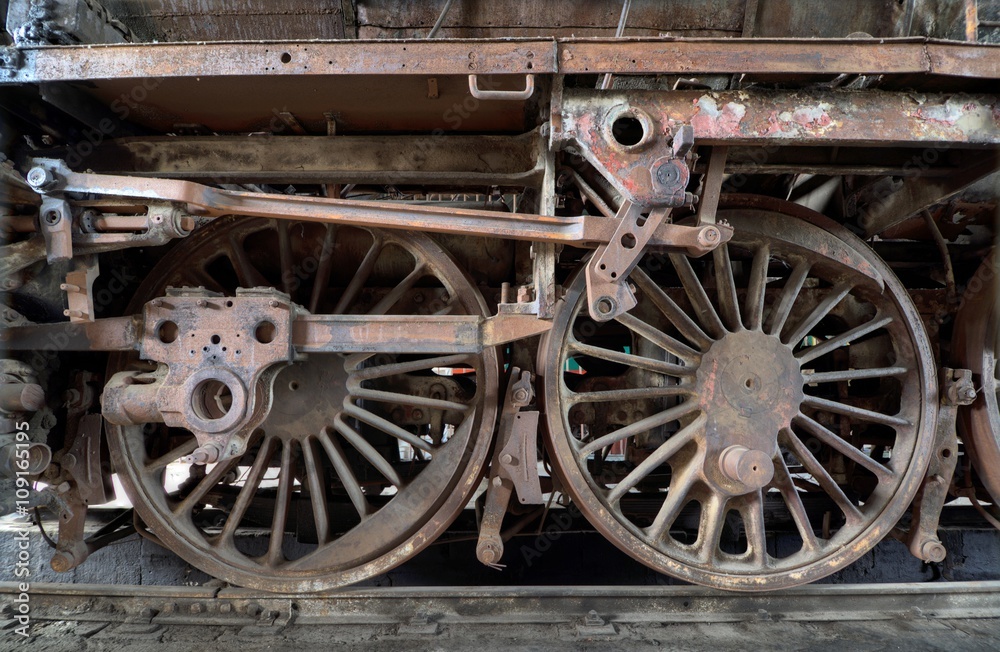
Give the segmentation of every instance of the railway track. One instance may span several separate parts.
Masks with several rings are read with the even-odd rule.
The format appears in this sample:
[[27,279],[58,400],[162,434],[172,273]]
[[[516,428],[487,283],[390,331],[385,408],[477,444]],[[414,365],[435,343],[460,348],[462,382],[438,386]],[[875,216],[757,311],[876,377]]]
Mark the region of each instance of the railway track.
[[[490,639],[500,647],[537,640],[568,647],[585,642],[610,645],[626,642],[654,645],[659,641],[700,638],[702,643],[717,642],[725,649],[737,638],[750,646],[771,640],[777,649],[798,649],[798,642],[812,641],[819,650],[838,638],[844,649],[855,649],[851,640],[893,641],[914,650],[939,649],[936,636],[947,633],[952,644],[962,641],[962,650],[994,649],[1000,637],[1000,581],[850,585],[813,585],[775,592],[740,594],[693,586],[597,587],[593,586],[358,588],[308,595],[278,594],[225,586],[128,586],[85,584],[32,584],[30,594],[33,643],[69,649],[140,649],[149,644],[182,644],[194,640],[217,641],[221,650],[302,644],[302,650],[319,641],[369,646],[418,644],[439,649],[459,648],[473,639]],[[0,583],[4,603],[11,604],[20,592],[15,582]],[[15,619],[5,622],[2,648],[13,649]]]

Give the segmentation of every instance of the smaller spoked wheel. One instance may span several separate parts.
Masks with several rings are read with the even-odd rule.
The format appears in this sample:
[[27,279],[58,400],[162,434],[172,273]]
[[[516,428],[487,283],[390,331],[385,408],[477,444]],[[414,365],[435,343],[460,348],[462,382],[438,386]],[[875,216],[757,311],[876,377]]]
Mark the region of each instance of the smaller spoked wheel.
[[[476,354],[408,354],[374,351],[355,354],[315,354],[275,371],[273,398],[267,417],[251,435],[244,455],[201,466],[181,460],[199,445],[191,431],[154,424],[108,427],[113,463],[138,514],[161,543],[204,572],[242,586],[274,591],[315,591],[354,583],[394,568],[433,542],[462,510],[479,482],[495,420],[499,364],[495,349]],[[230,297],[237,287],[273,286],[316,314],[476,315],[485,312],[483,298],[443,248],[425,235],[231,217],[222,219],[194,234],[155,267],[133,301],[133,310],[164,293],[166,286],[204,286]],[[208,387],[195,397],[208,419],[224,415],[231,406],[224,387]],[[108,375],[124,369],[149,369],[148,363],[123,355],[111,359]],[[177,342],[183,341],[185,324],[178,324]]]
[[954,348],[958,366],[972,370],[974,386],[979,390],[973,404],[962,410],[963,441],[968,450],[978,476],[989,494],[995,506],[1000,504],[1000,357],[1000,285],[997,253],[995,249],[986,259],[968,283],[963,299],[963,305],[956,319]]
[[911,501],[925,472],[935,425],[936,381],[927,339],[915,308],[889,268],[855,236],[823,217],[779,201],[731,197],[730,207],[719,214],[735,228],[733,240],[702,259],[648,252],[630,277],[639,302],[632,311],[602,325],[588,317],[584,274],[574,280],[545,345],[545,395],[550,449],[567,491],[596,528],[626,552],[655,569],[688,581],[737,590],[777,589],[816,580],[856,560],[890,531]]

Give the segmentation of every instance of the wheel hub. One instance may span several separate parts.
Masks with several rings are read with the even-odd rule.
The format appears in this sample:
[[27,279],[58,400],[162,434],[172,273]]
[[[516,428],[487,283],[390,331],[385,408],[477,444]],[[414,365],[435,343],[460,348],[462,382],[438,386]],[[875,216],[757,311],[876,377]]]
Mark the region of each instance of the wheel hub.
[[314,356],[304,362],[295,363],[281,370],[274,382],[272,409],[261,427],[267,432],[275,435],[302,439],[318,432],[332,421],[333,417],[341,410],[348,395],[346,384],[348,375],[340,356]]
[[702,406],[708,417],[706,436],[707,450],[705,465],[705,477],[716,488],[730,495],[740,495],[758,490],[771,482],[774,469],[772,460],[778,449],[777,437],[780,430],[789,426],[803,399],[802,378],[799,365],[789,348],[776,337],[757,331],[739,331],[727,334],[713,344],[704,356],[696,376]]

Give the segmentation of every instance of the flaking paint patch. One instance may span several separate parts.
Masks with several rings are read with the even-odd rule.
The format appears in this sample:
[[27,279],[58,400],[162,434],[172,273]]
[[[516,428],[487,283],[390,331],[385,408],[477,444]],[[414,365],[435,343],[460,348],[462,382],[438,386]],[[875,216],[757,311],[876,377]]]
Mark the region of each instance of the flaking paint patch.
[[740,125],[746,114],[746,106],[735,102],[729,102],[720,108],[715,98],[710,95],[703,95],[694,102],[698,110],[691,119],[691,124],[697,136],[736,134],[740,132]]

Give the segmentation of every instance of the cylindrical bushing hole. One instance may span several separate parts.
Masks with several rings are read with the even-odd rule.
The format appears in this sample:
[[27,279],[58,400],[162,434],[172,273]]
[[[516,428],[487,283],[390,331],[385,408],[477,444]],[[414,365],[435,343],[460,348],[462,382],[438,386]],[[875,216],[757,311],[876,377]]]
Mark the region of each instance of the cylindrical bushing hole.
[[264,320],[257,324],[255,328],[254,335],[255,339],[260,343],[267,344],[273,341],[276,335],[276,327],[274,323]]
[[637,243],[637,240],[634,234],[630,233],[624,233],[621,238],[621,243],[624,248],[629,249],[634,249]]
[[221,337],[217,334],[213,334],[210,339],[211,343],[216,345],[220,343],[221,341]]
[[285,52],[280,55],[280,60],[283,64],[287,64],[291,62],[292,58],[292,57],[289,52]]
[[168,320],[161,323],[158,327],[156,333],[158,339],[163,343],[168,344],[173,342],[177,339],[179,331],[178,325],[174,322]]
[[623,146],[632,146],[636,145],[642,141],[645,135],[645,131],[642,122],[638,119],[630,115],[622,115],[615,119],[612,125],[612,135],[616,142]]
[[233,397],[231,390],[224,382],[216,379],[206,379],[196,385],[191,397],[191,403],[194,413],[200,418],[206,420],[216,420],[226,416],[232,407]]

